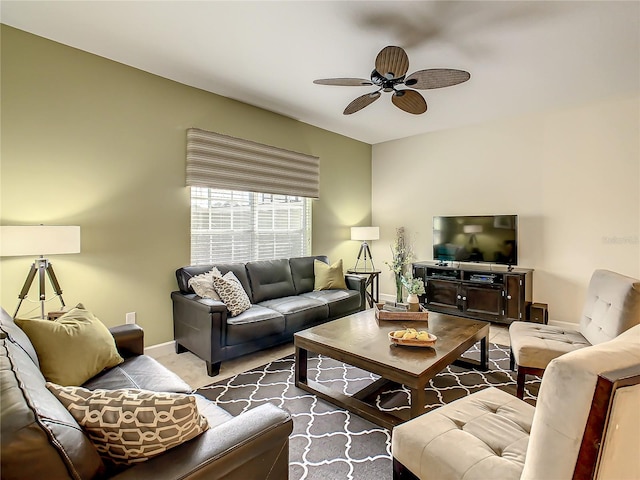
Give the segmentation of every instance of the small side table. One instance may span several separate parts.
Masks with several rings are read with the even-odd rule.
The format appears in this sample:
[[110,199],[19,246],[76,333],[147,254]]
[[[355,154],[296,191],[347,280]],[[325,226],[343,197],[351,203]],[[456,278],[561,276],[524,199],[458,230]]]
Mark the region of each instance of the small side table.
[[348,269],[347,272],[349,274],[354,274],[358,275],[367,276],[365,283],[365,299],[368,303],[369,307],[373,308],[374,304],[379,302],[379,276],[381,272],[380,270],[372,270],[352,269]]
[[60,310],[54,311],[49,311],[47,314],[46,319],[51,320],[56,320],[62,316],[70,311],[70,307],[64,306],[66,307],[62,307]]

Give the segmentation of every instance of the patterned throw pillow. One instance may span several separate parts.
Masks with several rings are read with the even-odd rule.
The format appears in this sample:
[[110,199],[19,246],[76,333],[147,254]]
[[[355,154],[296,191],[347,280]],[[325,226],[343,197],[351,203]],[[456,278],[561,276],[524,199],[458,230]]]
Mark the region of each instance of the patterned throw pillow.
[[237,277],[230,270],[222,277],[213,277],[213,281],[214,287],[227,307],[232,317],[236,316],[250,308],[251,304],[249,298]]
[[85,432],[102,458],[109,462],[126,465],[142,462],[196,437],[208,429],[207,419],[198,413],[195,396],[175,393],[163,393],[133,389],[107,390],[97,389],[92,391],[81,387],[64,387],[47,381],[46,386],[68,410]]
[[203,298],[208,298],[220,301],[221,299],[213,285],[213,276],[221,277],[222,275],[220,271],[214,266],[210,271],[196,276],[189,279],[188,285],[192,288],[197,295]]
[[330,266],[323,262],[316,259],[314,261],[314,273],[315,277],[314,286],[314,290],[347,289],[343,270],[343,265],[342,258]]

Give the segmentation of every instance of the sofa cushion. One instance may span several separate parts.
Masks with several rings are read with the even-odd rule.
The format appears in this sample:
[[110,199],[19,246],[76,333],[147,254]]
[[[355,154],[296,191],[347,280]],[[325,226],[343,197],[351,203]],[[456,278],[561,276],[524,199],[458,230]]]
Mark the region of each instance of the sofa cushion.
[[499,389],[490,387],[431,411],[394,428],[392,434],[392,451],[395,458],[421,479],[448,480],[482,480],[492,478],[504,480],[519,479],[524,465],[526,450],[534,414],[534,407]]
[[285,328],[287,332],[295,332],[317,323],[324,321],[329,317],[329,308],[326,302],[316,299],[303,296],[291,296],[268,300],[260,303],[260,305],[276,311],[284,316],[285,320]]
[[259,305],[252,305],[250,309],[235,317],[227,318],[227,322],[226,345],[237,345],[258,339],[274,335],[282,334],[285,330],[285,319],[282,314],[272,309]]
[[0,341],[0,393],[2,413],[0,420],[1,434],[0,469],[3,480],[24,479],[64,478],[91,479],[97,477],[105,468],[94,447],[71,415],[55,397],[46,389],[44,377],[22,346],[6,337]]
[[591,406],[598,375],[602,373],[640,365],[640,325],[636,325],[612,340],[565,354],[551,361],[544,373],[536,404],[536,410],[532,426],[532,433],[526,455],[527,460],[522,475],[522,480],[546,478],[572,478],[586,423]]
[[177,375],[166,368],[154,359],[145,355],[141,355],[128,358],[122,363],[94,377],[81,386],[90,389],[107,389],[111,390],[125,388],[181,393],[190,393],[194,390]]
[[318,260],[324,263],[329,264],[328,257],[324,256],[308,256],[306,257],[296,257],[289,259],[290,268],[296,292],[298,295],[303,293],[310,292],[314,289],[315,280],[314,267],[314,260]]
[[318,260],[314,260],[314,273],[315,275],[314,290],[343,289],[347,289],[347,288],[344,276],[342,258],[332,265],[328,265]]
[[208,422],[198,411],[195,397],[191,395],[130,389],[108,390],[90,390],[80,387],[64,387],[48,382],[46,386],[68,410],[85,431],[103,459],[118,464],[129,465],[147,460],[196,437],[208,429]]
[[213,276],[222,276],[217,268],[213,267],[210,271],[193,277],[189,279],[188,284],[198,296],[215,300],[221,300],[213,285]]
[[218,426],[234,418],[234,416],[217,405],[212,401],[199,394],[193,394],[196,400],[198,411],[203,417],[205,417],[209,426],[209,429],[213,429]]
[[319,291],[313,291],[301,294],[302,297],[312,298],[327,303],[329,310],[328,314],[330,318],[335,318],[347,315],[359,311],[361,301],[359,292],[354,290],[321,290]]
[[90,378],[107,368],[115,366],[123,361],[117,350],[113,337],[106,326],[90,312],[78,306],[54,321],[34,319],[16,319],[16,324],[23,329],[31,341],[37,353],[41,370],[47,380],[63,385],[81,385]]
[[247,272],[251,285],[253,297],[253,303],[259,303],[266,300],[282,297],[294,295],[296,294],[288,259],[278,259],[276,260],[255,261],[247,262],[246,267]]

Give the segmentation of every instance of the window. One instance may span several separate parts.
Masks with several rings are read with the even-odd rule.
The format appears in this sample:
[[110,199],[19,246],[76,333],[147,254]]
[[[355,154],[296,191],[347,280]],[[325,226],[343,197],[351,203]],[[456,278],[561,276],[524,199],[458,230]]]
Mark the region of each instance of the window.
[[309,255],[311,251],[311,199],[295,196],[235,191],[191,186],[191,265],[296,257]]

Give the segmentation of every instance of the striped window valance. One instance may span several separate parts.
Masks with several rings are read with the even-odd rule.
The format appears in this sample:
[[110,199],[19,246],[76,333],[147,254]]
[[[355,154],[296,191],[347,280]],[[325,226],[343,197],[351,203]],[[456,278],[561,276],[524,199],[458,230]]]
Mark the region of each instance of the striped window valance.
[[186,180],[187,186],[197,186],[222,189],[298,196],[312,198],[319,198],[319,157],[312,156],[196,128],[188,128],[187,133],[187,153]]

